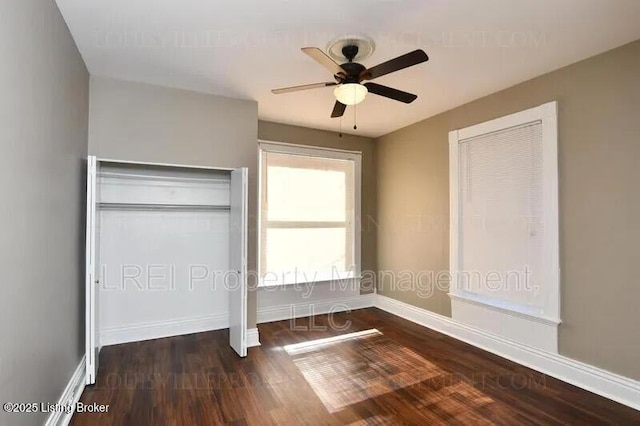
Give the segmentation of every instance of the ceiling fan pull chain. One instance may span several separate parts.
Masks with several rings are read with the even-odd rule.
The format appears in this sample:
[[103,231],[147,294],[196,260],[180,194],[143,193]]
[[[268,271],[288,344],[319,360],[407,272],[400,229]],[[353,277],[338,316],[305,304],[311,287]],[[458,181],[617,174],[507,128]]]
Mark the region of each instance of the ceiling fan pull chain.
[[357,130],[357,114],[356,116],[357,105],[354,105],[354,124],[353,129],[356,130]]
[[341,138],[343,137],[342,130],[342,116],[340,116],[339,121],[340,119],[340,123],[339,127],[340,125],[339,137]]

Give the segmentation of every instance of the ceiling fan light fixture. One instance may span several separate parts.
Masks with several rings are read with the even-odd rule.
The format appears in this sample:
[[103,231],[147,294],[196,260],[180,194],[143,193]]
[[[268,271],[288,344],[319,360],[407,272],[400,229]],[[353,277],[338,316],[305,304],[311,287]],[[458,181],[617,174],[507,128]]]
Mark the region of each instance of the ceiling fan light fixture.
[[354,105],[359,103],[363,101],[367,95],[368,91],[367,87],[361,84],[355,83],[344,83],[336,87],[334,91],[334,95],[339,102],[345,105]]

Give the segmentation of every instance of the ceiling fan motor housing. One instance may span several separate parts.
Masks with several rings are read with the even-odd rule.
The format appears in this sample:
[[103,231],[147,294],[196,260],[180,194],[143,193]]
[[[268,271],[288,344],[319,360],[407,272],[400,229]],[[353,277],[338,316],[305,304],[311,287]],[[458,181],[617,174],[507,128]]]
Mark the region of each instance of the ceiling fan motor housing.
[[347,74],[343,76],[339,74],[336,75],[336,80],[341,83],[360,83],[361,81],[360,76],[362,72],[366,71],[366,67],[358,63],[352,62],[345,62],[347,63],[341,64],[341,66]]
[[346,75],[338,74],[334,76],[338,83],[360,83],[362,79],[360,77],[362,72],[366,70],[366,67],[358,63],[352,61],[357,55],[360,48],[356,45],[346,45],[342,48],[342,52],[348,62],[341,64],[342,69],[346,72]]

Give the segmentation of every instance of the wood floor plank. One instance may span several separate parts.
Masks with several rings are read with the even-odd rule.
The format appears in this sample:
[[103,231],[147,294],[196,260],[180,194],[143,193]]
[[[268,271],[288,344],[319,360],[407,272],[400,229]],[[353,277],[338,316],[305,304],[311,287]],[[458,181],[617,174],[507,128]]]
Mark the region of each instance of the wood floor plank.
[[[250,349],[246,359],[240,359],[228,345],[228,330],[218,331],[105,347],[100,354],[100,368],[96,385],[87,387],[81,398],[84,403],[109,404],[108,414],[77,413],[72,418],[72,425],[216,425],[220,424],[257,425],[363,425],[413,424],[492,425],[640,424],[640,412],[585,391],[459,341],[374,308],[351,312],[263,324],[259,326],[262,346]],[[373,329],[380,330],[340,341],[296,348],[288,346]]]

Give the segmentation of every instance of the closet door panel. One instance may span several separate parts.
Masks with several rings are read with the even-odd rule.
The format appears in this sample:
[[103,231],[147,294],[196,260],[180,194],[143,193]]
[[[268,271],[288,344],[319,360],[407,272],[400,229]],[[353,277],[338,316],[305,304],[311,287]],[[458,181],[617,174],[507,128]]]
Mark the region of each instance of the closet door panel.
[[86,374],[85,383],[89,385],[95,383],[98,368],[99,342],[98,310],[99,304],[99,272],[98,239],[99,231],[97,210],[98,194],[97,177],[98,163],[95,156],[89,156],[87,163],[87,193],[86,228],[85,293],[86,297],[85,310],[85,336]]
[[247,327],[247,229],[248,225],[247,200],[247,192],[248,172],[246,168],[233,170],[231,174],[230,209],[230,239],[229,250],[230,270],[226,284],[229,288],[230,328],[230,346],[242,357],[247,356],[247,343],[246,339]]

